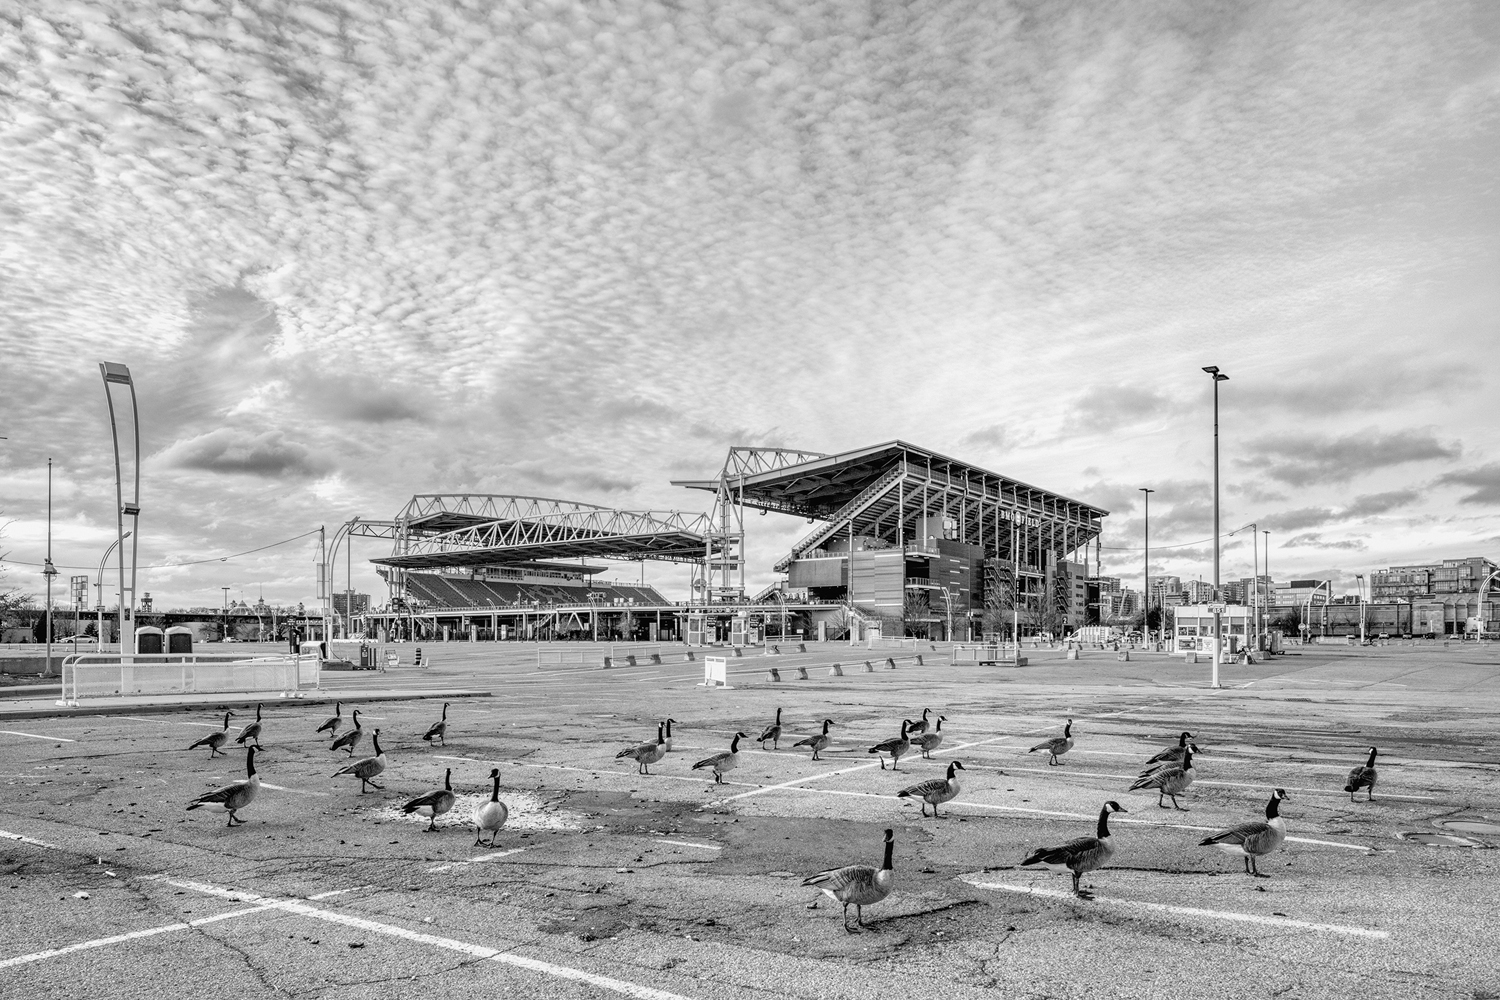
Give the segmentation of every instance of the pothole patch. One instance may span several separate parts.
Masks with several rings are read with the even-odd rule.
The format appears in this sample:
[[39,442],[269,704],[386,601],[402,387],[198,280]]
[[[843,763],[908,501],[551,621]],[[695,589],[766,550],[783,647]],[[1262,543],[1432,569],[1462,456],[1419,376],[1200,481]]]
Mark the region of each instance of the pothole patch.
[[[556,808],[534,792],[501,790],[500,798],[510,810],[504,831],[518,830],[529,831],[577,831],[589,826],[582,815]],[[489,795],[460,795],[456,799],[453,809],[437,818],[437,825],[440,829],[448,827],[473,827],[477,810],[490,799]],[[368,810],[368,815],[377,820],[406,822],[425,827],[430,820],[419,812],[408,814],[402,812],[400,804],[390,804]]]
[[1398,834],[1398,838],[1410,842],[1434,847],[1447,848],[1466,848],[1486,849],[1492,846],[1481,841],[1451,833],[1405,832]]
[[1434,826],[1443,830],[1456,832],[1462,834],[1473,834],[1493,836],[1500,836],[1500,824],[1479,819],[1445,819],[1432,822]]

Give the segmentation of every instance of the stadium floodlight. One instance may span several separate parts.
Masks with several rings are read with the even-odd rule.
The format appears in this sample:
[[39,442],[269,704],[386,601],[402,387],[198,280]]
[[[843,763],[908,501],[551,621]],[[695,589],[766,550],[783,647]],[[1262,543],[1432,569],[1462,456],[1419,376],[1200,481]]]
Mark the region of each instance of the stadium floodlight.
[[[120,637],[122,662],[133,662],[128,658],[133,656],[135,625],[134,617],[136,576],[139,534],[138,519],[140,512],[140,440],[138,402],[133,379],[127,365],[110,362],[99,362],[99,369],[104,385],[110,420],[115,462],[115,479],[117,498],[117,538],[120,593]],[[118,429],[111,385],[122,385],[129,388],[132,413],[133,451],[133,489],[129,501],[124,496]],[[131,546],[129,587],[126,586],[124,541],[128,534],[134,536]],[[126,516],[132,517],[132,530],[127,534],[123,522]]]

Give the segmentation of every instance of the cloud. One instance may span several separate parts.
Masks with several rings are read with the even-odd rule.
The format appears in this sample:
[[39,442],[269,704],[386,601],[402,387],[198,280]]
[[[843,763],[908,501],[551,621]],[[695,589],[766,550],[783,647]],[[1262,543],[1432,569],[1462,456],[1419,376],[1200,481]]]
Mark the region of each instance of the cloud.
[[1073,429],[1107,432],[1119,427],[1152,419],[1173,411],[1177,404],[1162,392],[1134,384],[1094,385],[1087,390],[1068,408],[1066,422]]
[[1415,502],[1423,495],[1412,488],[1358,496],[1346,507],[1339,509],[1317,506],[1294,509],[1262,517],[1259,523],[1266,529],[1278,531],[1292,531],[1383,514]]
[[1239,464],[1254,469],[1262,470],[1263,474],[1292,486],[1342,483],[1356,476],[1388,467],[1414,462],[1457,458],[1461,453],[1459,442],[1440,442],[1432,430],[1405,430],[1384,434],[1372,427],[1359,432],[1334,438],[1323,435],[1296,432],[1271,435],[1250,441],[1245,448],[1251,457],[1239,460]]
[[1367,545],[1365,541],[1357,539],[1352,539],[1333,541],[1324,541],[1320,533],[1309,533],[1295,536],[1282,543],[1282,548],[1310,548],[1352,550],[1356,551],[1366,549]]
[[1005,425],[996,423],[980,428],[965,434],[960,440],[963,445],[984,447],[999,451],[1012,444],[1011,436]]
[[1500,461],[1473,468],[1445,474],[1435,481],[1440,484],[1470,487],[1474,490],[1460,498],[1460,503],[1491,506],[1500,505]]
[[304,445],[287,440],[282,431],[250,432],[233,428],[222,428],[176,442],[152,458],[165,467],[229,474],[238,474],[262,477],[288,477],[307,478],[322,474],[330,469],[330,463],[314,454]]

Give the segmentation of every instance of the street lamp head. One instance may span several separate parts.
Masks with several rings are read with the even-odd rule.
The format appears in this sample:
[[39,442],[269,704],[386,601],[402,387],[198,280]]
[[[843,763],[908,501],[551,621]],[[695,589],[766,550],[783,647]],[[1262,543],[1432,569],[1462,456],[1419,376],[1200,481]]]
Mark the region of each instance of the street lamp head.
[[1137,490],[1148,494],[1156,491],[1151,488],[1146,488],[1139,488]]
[[122,364],[109,362],[100,362],[100,370],[105,383],[115,383],[129,385],[133,385],[132,378],[127,366]]

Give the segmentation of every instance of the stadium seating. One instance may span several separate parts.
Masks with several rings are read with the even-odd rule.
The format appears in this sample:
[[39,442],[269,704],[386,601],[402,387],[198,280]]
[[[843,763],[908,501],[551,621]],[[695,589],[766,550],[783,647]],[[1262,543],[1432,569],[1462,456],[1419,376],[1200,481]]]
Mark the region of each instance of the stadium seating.
[[652,587],[636,585],[595,585],[591,587],[568,587],[552,584],[524,584],[507,581],[488,581],[435,573],[408,573],[407,582],[412,598],[430,607],[473,609],[481,612],[489,608],[511,608],[519,606],[578,605],[592,602],[603,608],[637,605],[661,605],[671,603]]

